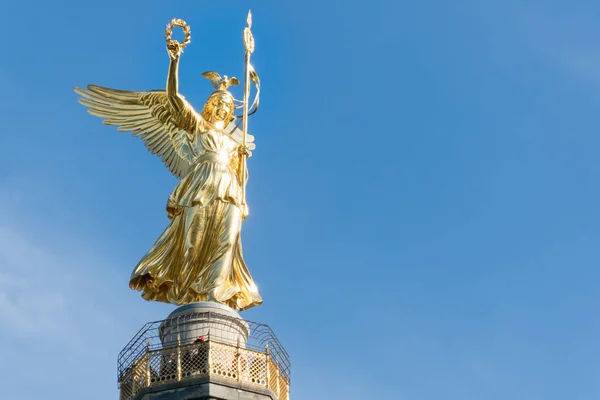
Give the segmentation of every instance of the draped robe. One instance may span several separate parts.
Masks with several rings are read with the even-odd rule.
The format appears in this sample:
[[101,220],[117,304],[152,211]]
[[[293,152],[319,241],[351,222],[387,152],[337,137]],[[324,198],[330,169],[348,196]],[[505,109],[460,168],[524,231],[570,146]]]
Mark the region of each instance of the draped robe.
[[192,163],[189,171],[181,180],[170,195],[167,205],[170,224],[134,269],[130,281],[130,288],[141,291],[145,299],[172,303],[180,305],[198,301],[216,301],[237,310],[242,310],[262,303],[262,299],[243,259],[240,233],[242,222],[241,195],[239,144],[228,135],[213,127],[198,129],[192,136],[183,130],[176,134],[181,136],[177,142],[183,144],[177,151]]

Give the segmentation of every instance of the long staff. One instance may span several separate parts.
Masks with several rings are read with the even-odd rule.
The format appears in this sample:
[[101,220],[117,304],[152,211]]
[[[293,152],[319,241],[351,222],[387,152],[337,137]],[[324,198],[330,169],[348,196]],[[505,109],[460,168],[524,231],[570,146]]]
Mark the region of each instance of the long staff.
[[243,35],[245,50],[245,66],[244,89],[243,115],[242,136],[242,145],[245,151],[243,153],[241,176],[242,188],[242,206],[244,210],[246,207],[246,198],[245,194],[246,180],[246,166],[248,154],[246,148],[246,139],[248,128],[248,105],[250,94],[250,72],[251,68],[250,61],[251,55],[254,50],[254,39],[250,29],[252,25],[252,16],[250,10],[247,17],[247,27],[243,30]]

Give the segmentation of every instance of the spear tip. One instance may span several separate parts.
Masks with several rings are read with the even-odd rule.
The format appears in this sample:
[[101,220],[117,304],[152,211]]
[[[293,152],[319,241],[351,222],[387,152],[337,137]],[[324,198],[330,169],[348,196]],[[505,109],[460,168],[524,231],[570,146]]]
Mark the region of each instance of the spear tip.
[[250,9],[248,12],[246,23],[247,21],[248,28],[251,28],[252,26],[252,14]]

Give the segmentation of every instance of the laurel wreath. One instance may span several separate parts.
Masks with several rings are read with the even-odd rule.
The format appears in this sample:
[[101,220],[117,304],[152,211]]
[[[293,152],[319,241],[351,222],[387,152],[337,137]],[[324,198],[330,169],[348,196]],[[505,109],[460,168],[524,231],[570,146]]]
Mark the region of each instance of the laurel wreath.
[[[180,19],[173,19],[167,26],[165,31],[167,43],[172,41],[177,42],[182,50],[190,43],[191,39],[191,30],[188,24],[184,20]],[[184,42],[180,43],[176,40],[172,40],[172,31],[175,26],[182,27],[185,37]]]

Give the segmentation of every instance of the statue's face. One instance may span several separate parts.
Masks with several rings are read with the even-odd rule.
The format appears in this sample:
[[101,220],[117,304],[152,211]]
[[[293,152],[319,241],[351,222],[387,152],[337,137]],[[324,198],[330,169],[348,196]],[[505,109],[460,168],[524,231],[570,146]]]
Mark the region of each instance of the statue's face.
[[229,118],[232,110],[231,109],[230,104],[222,99],[218,99],[213,106],[213,119],[216,121],[224,121]]
[[202,117],[206,120],[214,124],[221,125],[220,123],[227,124],[233,116],[234,108],[233,99],[230,95],[219,93],[218,92],[210,96],[203,109],[202,113]]

